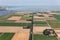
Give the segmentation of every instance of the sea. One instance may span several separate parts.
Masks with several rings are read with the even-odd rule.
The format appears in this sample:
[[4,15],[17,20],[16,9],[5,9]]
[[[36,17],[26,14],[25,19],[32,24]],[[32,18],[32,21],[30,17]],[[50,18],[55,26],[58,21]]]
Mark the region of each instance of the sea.
[[60,11],[60,6],[0,6],[1,7],[6,7],[7,9],[8,10],[0,11],[0,16],[10,13],[11,13],[15,11],[26,12],[35,12],[48,11]]

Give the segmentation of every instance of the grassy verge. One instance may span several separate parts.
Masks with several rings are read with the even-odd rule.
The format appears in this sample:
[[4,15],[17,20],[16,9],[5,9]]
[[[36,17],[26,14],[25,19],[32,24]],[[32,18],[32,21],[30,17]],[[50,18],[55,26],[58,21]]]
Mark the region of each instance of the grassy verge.
[[34,33],[33,38],[35,40],[57,40],[57,38],[55,37],[48,37],[43,35],[35,34]]

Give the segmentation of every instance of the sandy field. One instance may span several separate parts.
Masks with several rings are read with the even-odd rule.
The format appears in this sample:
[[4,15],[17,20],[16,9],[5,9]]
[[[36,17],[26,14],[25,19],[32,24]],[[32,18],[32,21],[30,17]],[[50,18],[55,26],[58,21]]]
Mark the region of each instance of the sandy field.
[[36,34],[41,34],[39,33],[43,34],[41,33],[46,29],[51,29],[51,27],[45,26],[37,26],[35,27],[34,25],[33,29],[33,33]]
[[21,19],[21,17],[17,16],[13,16],[7,19],[9,20],[13,20],[17,21]]
[[16,33],[15,34],[12,39],[13,40],[29,40],[30,30],[31,29],[25,29]]
[[5,33],[5,32],[7,33],[12,32],[10,33],[15,33],[24,29],[22,27],[14,26],[0,26],[0,31],[1,33]]

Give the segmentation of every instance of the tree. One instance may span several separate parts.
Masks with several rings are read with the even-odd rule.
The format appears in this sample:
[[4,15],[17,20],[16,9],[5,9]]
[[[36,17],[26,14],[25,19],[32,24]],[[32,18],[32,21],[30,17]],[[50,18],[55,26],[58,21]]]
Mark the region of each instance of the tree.
[[49,36],[50,32],[50,31],[46,29],[46,30],[43,31],[43,34],[47,36]]
[[53,29],[45,29],[43,32],[44,35],[48,36],[52,36],[57,37],[57,35]]

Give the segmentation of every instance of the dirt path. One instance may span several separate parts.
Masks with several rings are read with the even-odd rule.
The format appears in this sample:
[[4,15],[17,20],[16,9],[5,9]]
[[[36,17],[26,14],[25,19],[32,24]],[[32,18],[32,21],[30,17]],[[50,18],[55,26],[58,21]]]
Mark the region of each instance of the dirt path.
[[25,30],[21,30],[20,32],[15,33],[15,34],[12,39],[13,40],[29,40],[30,29],[29,31],[29,29],[23,29]]

